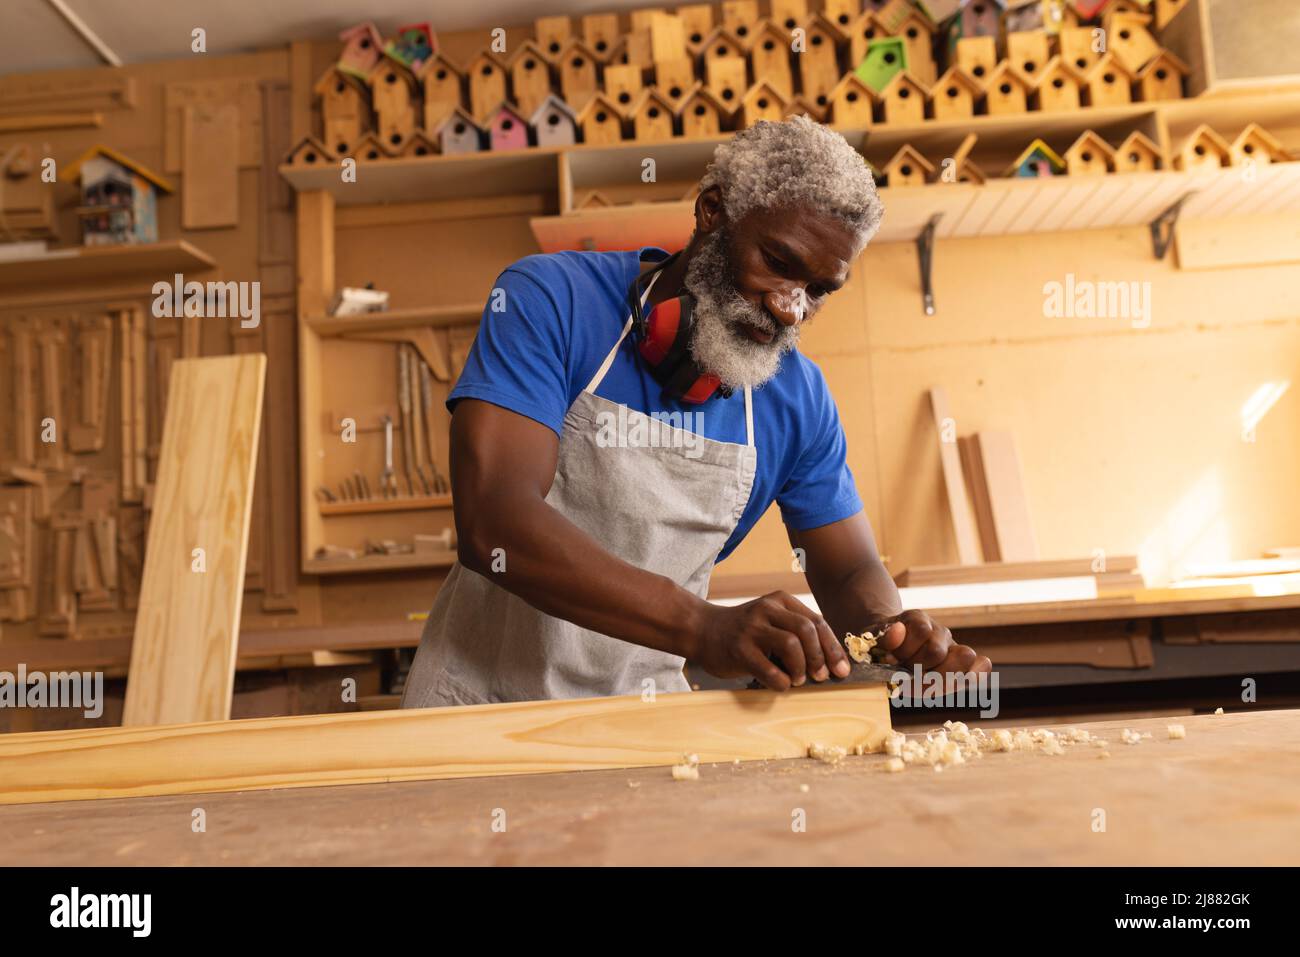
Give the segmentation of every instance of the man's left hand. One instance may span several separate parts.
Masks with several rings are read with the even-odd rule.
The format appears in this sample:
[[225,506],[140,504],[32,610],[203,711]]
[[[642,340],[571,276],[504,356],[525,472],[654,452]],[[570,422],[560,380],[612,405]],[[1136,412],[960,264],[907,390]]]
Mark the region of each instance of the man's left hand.
[[974,674],[991,672],[992,666],[990,659],[979,654],[971,647],[954,642],[950,629],[933,621],[927,613],[919,610],[908,610],[893,618],[889,627],[881,638],[876,647],[893,655],[901,665],[909,669],[919,664],[924,670],[948,674]]

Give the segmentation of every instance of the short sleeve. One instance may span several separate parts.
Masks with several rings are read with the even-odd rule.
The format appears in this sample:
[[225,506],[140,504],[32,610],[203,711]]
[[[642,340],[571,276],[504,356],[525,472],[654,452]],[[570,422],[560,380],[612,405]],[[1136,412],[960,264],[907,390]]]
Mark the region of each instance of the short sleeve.
[[500,273],[486,304],[474,343],[462,372],[446,403],[450,411],[460,399],[471,398],[486,401],[537,421],[559,434],[570,401],[566,359],[569,351],[569,318],[559,307],[550,292],[534,278],[513,266]]
[[804,432],[806,440],[793,469],[776,496],[783,520],[791,530],[805,530],[819,527],[849,518],[864,508],[846,458],[847,449],[845,437],[834,401],[819,369],[809,363],[811,392]]

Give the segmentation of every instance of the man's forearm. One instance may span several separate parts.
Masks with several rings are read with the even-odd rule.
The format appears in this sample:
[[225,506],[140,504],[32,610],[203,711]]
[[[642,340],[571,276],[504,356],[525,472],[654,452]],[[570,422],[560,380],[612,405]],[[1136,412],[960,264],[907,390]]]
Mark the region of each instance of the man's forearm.
[[876,558],[866,562],[839,583],[819,587],[814,584],[814,591],[822,615],[839,637],[848,632],[860,632],[877,621],[900,614],[903,610],[898,590],[883,563]]

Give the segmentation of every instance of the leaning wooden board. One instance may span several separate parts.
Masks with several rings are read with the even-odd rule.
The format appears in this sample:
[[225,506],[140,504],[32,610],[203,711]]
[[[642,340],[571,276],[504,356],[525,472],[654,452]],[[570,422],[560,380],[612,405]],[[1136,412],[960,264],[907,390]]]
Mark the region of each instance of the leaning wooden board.
[[783,694],[755,690],[661,694],[651,701],[632,696],[229,721],[142,728],[116,728],[0,735],[0,804],[501,775],[675,764],[688,752],[705,761],[759,760],[802,756],[812,743],[876,749],[890,729],[888,697],[884,684],[846,684],[833,687],[796,689]]
[[[666,767],[273,791],[0,807],[0,865],[39,862],[48,866],[344,864],[348,865],[607,865],[728,864],[918,866],[996,865],[1300,865],[1300,784],[1295,756],[1300,750],[1300,711],[1267,711],[1219,716],[1126,719],[1079,725],[1110,740],[1109,759],[1087,745],[1057,756],[1026,753],[994,754],[938,773],[916,765],[899,774],[885,773],[883,754],[848,758],[835,767],[807,759],[700,766],[699,781],[675,782]],[[1137,746],[1122,745],[1118,735],[1125,726],[1154,735]],[[197,839],[189,827],[196,806],[206,813],[206,832]],[[1167,740],[1169,722],[1185,724],[1186,740]],[[1094,829],[1098,809],[1105,812],[1105,831]],[[804,831],[793,828],[795,811],[803,811]]]
[[177,360],[173,365],[127,685],[123,724],[133,726],[224,720],[230,715],[266,364],[264,354]]

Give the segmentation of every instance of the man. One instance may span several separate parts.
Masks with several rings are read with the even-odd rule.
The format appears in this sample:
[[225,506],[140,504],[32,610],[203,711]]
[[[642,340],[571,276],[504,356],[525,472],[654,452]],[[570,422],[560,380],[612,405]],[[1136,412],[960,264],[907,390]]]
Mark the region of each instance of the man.
[[[892,621],[880,644],[903,664],[952,673],[988,672],[990,663],[920,611],[902,611],[846,464],[844,434],[821,371],[794,349],[802,326],[843,282],[883,215],[867,165],[840,135],[801,116],[781,123],[760,122],[718,147],[695,204],[695,230],[685,251],[674,258],[658,248],[609,253],[569,252],[525,257],[501,273],[467,363],[451,396],[451,472],[459,553],[432,610],[406,685],[403,707],[690,690],[682,669],[687,659],[719,678],[752,676],[775,691],[849,673],[849,661],[836,636]],[[822,614],[781,591],[732,608],[705,601],[711,569],[735,548],[775,500]],[[694,423],[689,435],[668,423]],[[673,341],[686,328],[686,347]]]

